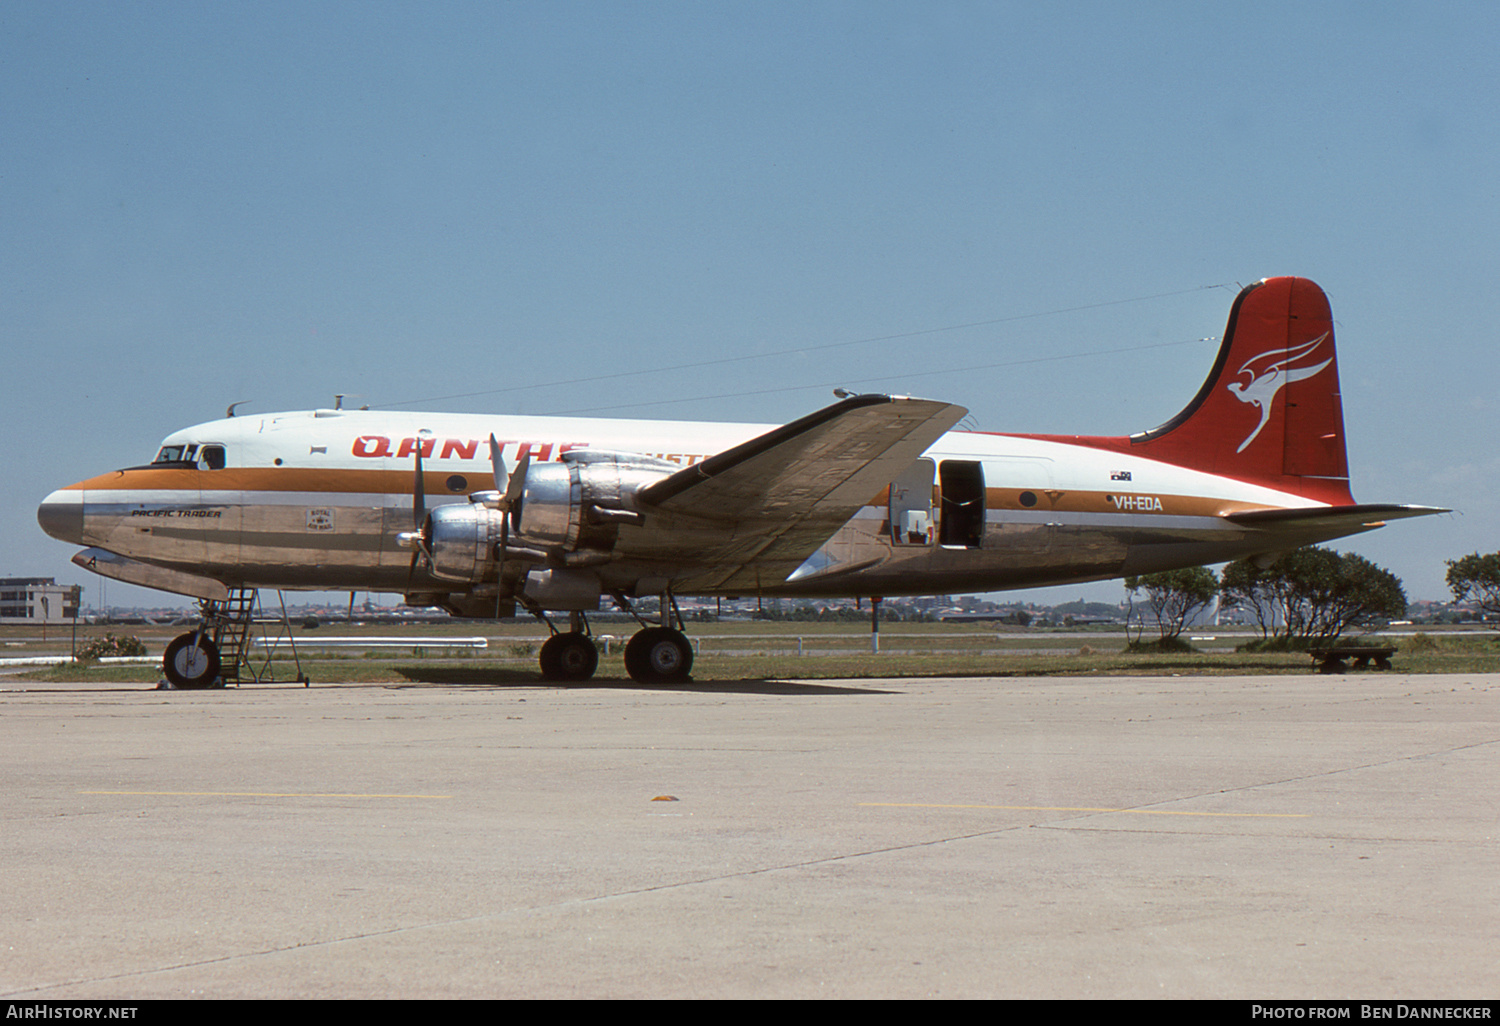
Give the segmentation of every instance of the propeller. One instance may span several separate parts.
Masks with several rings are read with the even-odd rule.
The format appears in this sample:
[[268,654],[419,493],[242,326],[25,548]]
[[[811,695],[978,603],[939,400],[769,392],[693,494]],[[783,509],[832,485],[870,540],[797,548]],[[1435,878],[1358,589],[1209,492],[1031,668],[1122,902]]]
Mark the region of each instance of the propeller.
[[[502,447],[492,433],[489,440],[494,489],[470,493],[468,501],[501,512],[500,535],[495,554],[498,562],[504,564],[509,550],[521,558],[546,558],[540,551],[522,548],[510,550],[510,538],[513,516],[517,515],[523,498],[530,461],[530,451],[523,454],[513,474],[508,473],[502,455]],[[396,537],[397,545],[412,550],[406,591],[411,591],[419,561],[425,558],[430,567],[433,562],[434,514],[430,517],[425,510],[425,480],[423,470],[422,447],[419,441],[414,454],[415,479],[413,489],[413,530],[400,532]]]
[[[500,536],[495,553],[500,576],[504,575],[503,567],[509,550],[512,518],[522,498],[530,460],[529,448],[520,458],[515,473],[508,473],[502,455],[502,448],[493,433],[488,438],[492,465],[493,491],[470,495],[471,501],[481,502],[488,508],[497,510],[501,513]],[[497,582],[495,618],[500,618],[503,602],[507,592],[502,579]]]

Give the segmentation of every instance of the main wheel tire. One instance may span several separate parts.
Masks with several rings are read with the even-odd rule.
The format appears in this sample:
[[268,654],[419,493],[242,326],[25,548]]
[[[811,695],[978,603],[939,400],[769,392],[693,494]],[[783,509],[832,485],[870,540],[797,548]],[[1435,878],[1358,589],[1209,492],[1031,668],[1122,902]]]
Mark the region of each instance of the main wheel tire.
[[555,634],[543,645],[539,655],[539,659],[542,675],[546,680],[575,681],[589,680],[594,674],[598,664],[598,651],[591,637],[578,631]]
[[676,630],[662,627],[642,629],[632,636],[625,649],[625,663],[628,674],[637,682],[654,684],[667,683],[680,683],[688,681],[693,661],[693,650],[685,635]]
[[168,680],[178,689],[201,689],[213,687],[220,674],[221,662],[218,647],[202,632],[193,632],[176,637],[167,647],[163,659],[163,671]]

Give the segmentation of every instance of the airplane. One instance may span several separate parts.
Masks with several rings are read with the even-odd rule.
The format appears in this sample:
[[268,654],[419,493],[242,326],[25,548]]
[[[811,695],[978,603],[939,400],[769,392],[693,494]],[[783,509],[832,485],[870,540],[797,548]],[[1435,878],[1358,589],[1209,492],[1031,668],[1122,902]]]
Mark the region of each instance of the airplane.
[[[1208,379],[1184,410],[1157,428],[1127,436],[1099,437],[953,430],[967,410],[950,403],[891,395],[855,394],[782,426],[330,409],[227,417],[170,434],[149,464],[102,474],[52,492],[39,506],[38,523],[52,537],[86,547],[73,561],[105,576],[199,598],[208,610],[239,588],[401,592],[410,606],[439,606],[458,618],[512,617],[518,604],[552,631],[539,656],[545,679],[580,681],[593,677],[599,657],[586,620],[606,597],[633,613],[632,599],[660,597],[660,615],[642,623],[623,650],[627,674],[643,684],[688,681],[693,656],[675,600],[678,596],[848,598],[989,591],[1109,579],[1251,557],[1267,562],[1295,548],[1374,529],[1389,520],[1447,512],[1432,507],[1355,503],[1350,489],[1331,309],[1323,290],[1308,279],[1276,276],[1239,292]],[[168,646],[163,671],[179,687],[211,687],[220,668],[215,645],[202,627]],[[568,630],[558,630],[546,613],[568,613]]]

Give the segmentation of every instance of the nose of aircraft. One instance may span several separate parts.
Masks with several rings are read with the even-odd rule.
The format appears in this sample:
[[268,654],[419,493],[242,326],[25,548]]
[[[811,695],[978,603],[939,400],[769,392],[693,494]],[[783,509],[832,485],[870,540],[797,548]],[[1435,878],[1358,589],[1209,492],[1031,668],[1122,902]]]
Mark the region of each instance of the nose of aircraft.
[[80,490],[57,490],[46,497],[38,508],[37,517],[39,524],[47,534],[60,540],[82,545],[83,525],[83,494]]

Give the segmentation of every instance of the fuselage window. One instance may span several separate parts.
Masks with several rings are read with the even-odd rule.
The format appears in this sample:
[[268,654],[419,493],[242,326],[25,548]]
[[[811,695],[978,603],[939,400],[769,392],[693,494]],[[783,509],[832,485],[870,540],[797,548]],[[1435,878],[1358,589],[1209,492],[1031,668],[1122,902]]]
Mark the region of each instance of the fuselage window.
[[222,469],[226,466],[225,448],[221,445],[203,445],[198,457],[199,468],[215,470]]

